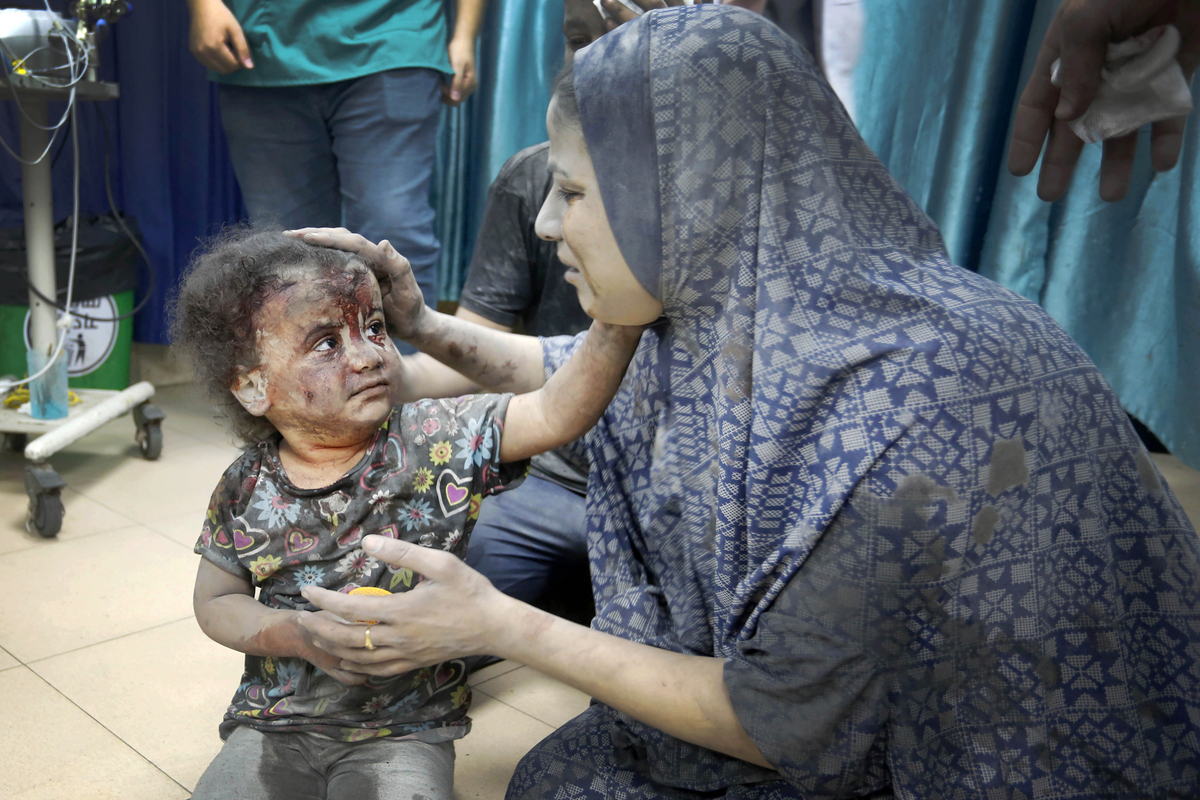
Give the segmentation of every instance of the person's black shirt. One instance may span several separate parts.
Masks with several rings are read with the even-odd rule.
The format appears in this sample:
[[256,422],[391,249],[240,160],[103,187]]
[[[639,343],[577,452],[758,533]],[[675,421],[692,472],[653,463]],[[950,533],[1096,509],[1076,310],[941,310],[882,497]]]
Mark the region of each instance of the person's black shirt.
[[[536,217],[553,184],[547,167],[549,142],[521,150],[508,160],[491,186],[468,274],[459,305],[497,324],[537,336],[574,335],[592,324],[580,305],[575,288],[564,280],[565,268],[556,256],[557,244],[540,239],[535,232]],[[581,494],[585,493],[588,465],[571,460],[564,449],[534,457],[530,472]]]

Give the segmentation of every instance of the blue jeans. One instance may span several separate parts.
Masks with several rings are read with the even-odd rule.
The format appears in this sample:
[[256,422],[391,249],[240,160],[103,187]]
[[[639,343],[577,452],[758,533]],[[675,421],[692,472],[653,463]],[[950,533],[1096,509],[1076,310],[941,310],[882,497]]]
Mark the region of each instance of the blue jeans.
[[538,603],[555,594],[554,600],[575,599],[587,604],[591,590],[587,567],[587,540],[584,498],[552,482],[530,475],[519,488],[483,500],[479,519],[468,543],[466,563],[486,576],[501,592],[525,602]]
[[343,226],[375,242],[386,238],[410,262],[427,304],[436,307],[438,246],[429,194],[435,158],[442,74],[429,69],[398,69],[337,83],[286,87],[220,86],[221,116],[235,172],[252,221],[280,224],[288,228],[308,226]]

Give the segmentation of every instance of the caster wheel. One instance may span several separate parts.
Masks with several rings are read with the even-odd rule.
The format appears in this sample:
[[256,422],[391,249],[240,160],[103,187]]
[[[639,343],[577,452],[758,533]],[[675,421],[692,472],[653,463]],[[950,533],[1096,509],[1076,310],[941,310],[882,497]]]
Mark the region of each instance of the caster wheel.
[[161,423],[165,416],[161,410],[149,402],[145,402],[133,409],[135,425],[137,429],[136,440],[144,457],[148,460],[157,460],[161,454],[162,442]]
[[44,494],[38,496],[36,500],[31,499],[30,524],[42,538],[53,538],[60,532],[64,511],[61,496],[51,494]]
[[26,528],[31,528],[44,538],[51,538],[57,535],[61,528],[64,510],[61,498],[61,489],[66,485],[51,466],[44,465],[27,465],[25,469],[25,486],[29,501],[29,517]]
[[157,460],[161,454],[162,444],[162,434],[161,427],[157,424],[152,424],[139,429],[137,435],[137,441],[143,457],[148,460]]

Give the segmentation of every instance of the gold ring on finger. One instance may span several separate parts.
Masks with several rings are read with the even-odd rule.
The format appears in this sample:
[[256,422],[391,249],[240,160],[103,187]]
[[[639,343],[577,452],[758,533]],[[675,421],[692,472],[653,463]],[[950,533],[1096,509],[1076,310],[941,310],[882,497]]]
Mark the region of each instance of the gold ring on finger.
[[368,626],[364,632],[365,638],[365,642],[364,646],[368,651],[376,649],[376,645],[374,645],[371,639],[370,631],[372,626]]

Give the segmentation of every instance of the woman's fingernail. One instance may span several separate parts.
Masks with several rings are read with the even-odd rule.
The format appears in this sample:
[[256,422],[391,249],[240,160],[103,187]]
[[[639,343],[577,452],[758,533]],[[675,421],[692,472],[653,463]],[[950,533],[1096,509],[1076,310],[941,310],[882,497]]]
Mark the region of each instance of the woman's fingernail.
[[1062,120],[1071,119],[1075,116],[1073,103],[1067,97],[1061,97],[1055,111],[1055,118]]
[[253,69],[254,67],[253,61],[249,58],[246,58],[243,62],[246,68]]
[[451,95],[452,99],[457,100],[460,98],[460,92],[456,91],[452,91]]
[[373,535],[369,535],[364,538],[362,544],[364,550],[368,552],[378,552],[381,548],[381,541],[380,537]]

